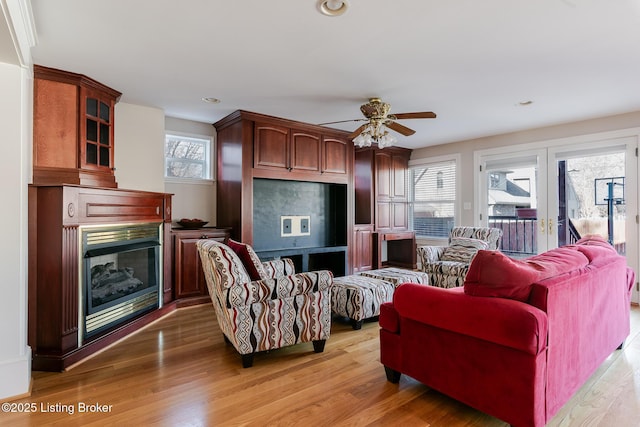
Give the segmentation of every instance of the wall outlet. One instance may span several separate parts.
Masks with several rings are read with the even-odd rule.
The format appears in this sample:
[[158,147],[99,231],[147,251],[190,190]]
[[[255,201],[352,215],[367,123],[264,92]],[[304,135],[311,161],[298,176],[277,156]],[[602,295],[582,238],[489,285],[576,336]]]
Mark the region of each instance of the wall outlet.
[[310,234],[309,225],[309,217],[302,217],[300,220],[300,232],[303,233],[307,233],[307,235]]
[[290,218],[283,217],[282,220],[281,235],[284,236],[291,235],[292,233],[292,219]]
[[310,216],[281,216],[281,237],[289,237],[306,236],[310,236]]

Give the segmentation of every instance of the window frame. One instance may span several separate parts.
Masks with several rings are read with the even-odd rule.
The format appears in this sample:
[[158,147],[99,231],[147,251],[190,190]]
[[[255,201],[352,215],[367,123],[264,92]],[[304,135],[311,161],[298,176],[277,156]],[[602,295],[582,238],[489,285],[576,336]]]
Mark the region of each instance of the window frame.
[[[410,160],[409,165],[409,189],[408,208],[410,229],[416,232],[416,238],[422,240],[445,240],[449,237],[430,235],[424,235],[415,230],[414,223],[414,207],[416,206],[415,191],[415,183],[412,178],[414,169],[437,166],[449,163],[453,163],[455,168],[454,175],[455,176],[454,195],[453,199],[449,202],[453,204],[453,226],[459,225],[460,221],[460,155],[458,154],[449,155]],[[437,180],[433,187],[437,189]],[[444,185],[446,188],[446,181]]]
[[[209,184],[215,182],[216,171],[215,168],[215,141],[214,137],[210,135],[196,134],[169,130],[165,130],[164,149],[164,180],[168,182],[177,183],[204,184]],[[206,170],[208,176],[199,178],[167,176],[167,172],[169,160],[166,153],[167,143],[170,137],[194,140],[199,140],[205,143],[205,160],[202,161]],[[173,159],[180,159],[179,156]],[[198,160],[193,163],[200,163]]]

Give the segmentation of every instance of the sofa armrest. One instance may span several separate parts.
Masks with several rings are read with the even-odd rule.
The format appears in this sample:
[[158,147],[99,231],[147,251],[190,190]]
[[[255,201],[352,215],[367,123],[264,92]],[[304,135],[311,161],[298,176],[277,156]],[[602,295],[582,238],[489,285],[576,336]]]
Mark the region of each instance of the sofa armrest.
[[327,270],[302,273],[270,279],[254,281],[242,284],[235,284],[226,290],[226,305],[228,308],[248,305],[259,302],[280,299],[329,290],[333,282],[333,276],[331,272]]
[[461,288],[446,289],[414,284],[404,284],[395,290],[393,304],[400,317],[409,319],[439,328],[517,349],[535,355],[546,349],[547,343],[548,322],[546,313],[539,309],[523,302],[500,298],[467,296]]
[[288,258],[284,258],[280,259],[276,259],[262,262],[263,267],[265,272],[269,278],[276,278],[295,274],[295,268],[294,264],[292,260]]
[[423,266],[429,263],[433,263],[439,261],[447,246],[421,246],[417,248],[418,255]]
[[400,323],[398,314],[391,302],[387,302],[380,305],[379,325],[381,329],[388,331],[392,333],[399,333],[399,323]]

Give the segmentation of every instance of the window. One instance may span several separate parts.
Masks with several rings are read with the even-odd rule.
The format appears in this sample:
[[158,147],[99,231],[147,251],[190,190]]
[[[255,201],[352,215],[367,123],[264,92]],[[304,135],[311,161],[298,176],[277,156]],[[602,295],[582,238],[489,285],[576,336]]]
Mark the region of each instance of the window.
[[172,179],[199,180],[210,180],[213,178],[212,165],[212,138],[205,136],[197,136],[174,133],[167,133],[165,137],[165,178]]
[[418,237],[439,238],[446,238],[455,223],[456,183],[456,162],[453,160],[427,164],[417,165],[410,168],[410,222]]

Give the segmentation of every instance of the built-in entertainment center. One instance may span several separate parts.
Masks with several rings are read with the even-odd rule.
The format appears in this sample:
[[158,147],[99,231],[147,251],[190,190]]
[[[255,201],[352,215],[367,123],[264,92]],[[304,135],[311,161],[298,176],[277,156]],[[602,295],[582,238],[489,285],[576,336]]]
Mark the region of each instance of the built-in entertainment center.
[[251,244],[262,260],[283,257],[292,258],[298,271],[329,269],[337,276],[348,274],[351,259],[350,246],[353,230],[353,144],[347,138],[347,132],[245,111],[238,111],[213,124],[217,132],[217,226],[231,228],[232,237],[245,243]]

